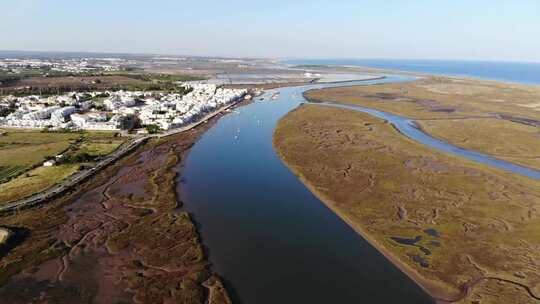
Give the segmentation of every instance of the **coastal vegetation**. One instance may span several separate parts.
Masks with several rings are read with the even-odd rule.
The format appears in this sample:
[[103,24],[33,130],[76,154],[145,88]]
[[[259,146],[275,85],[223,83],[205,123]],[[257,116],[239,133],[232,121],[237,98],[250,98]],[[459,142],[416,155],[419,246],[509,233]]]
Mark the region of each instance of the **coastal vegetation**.
[[[540,258],[540,182],[438,152],[406,138],[386,122],[363,113],[317,105],[302,105],[282,119],[274,133],[274,146],[284,162],[320,199],[399,267],[440,301],[471,303],[536,303],[540,298],[540,266],[537,262]],[[356,88],[311,92],[307,95],[350,102],[359,102],[357,98],[349,97],[350,92],[357,92]],[[410,114],[425,115],[424,109],[416,103],[405,103],[404,107]],[[370,105],[384,104],[385,110],[394,109],[382,101],[369,100]],[[365,90],[384,90],[384,85]]]
[[176,196],[176,167],[196,140],[212,124],[208,123],[191,131],[172,136],[166,140],[152,140],[137,151],[100,172],[66,195],[40,207],[31,208],[0,216],[1,224],[29,231],[28,238],[10,250],[0,261],[0,298],[14,303],[27,302],[39,297],[50,302],[67,303],[125,303],[129,302],[146,303],[194,303],[227,304],[231,302],[219,278],[211,272],[198,236],[196,227],[188,213],[178,209],[181,205]]
[[540,87],[486,81],[437,77],[430,77],[412,82],[333,88],[306,92],[306,97],[311,100],[331,101],[336,103],[361,105],[414,119],[428,133],[457,146],[471,149],[522,165],[540,169],[540,143],[538,139],[540,132]]
[[459,119],[421,120],[417,122],[421,128],[429,134],[464,148],[474,151],[481,151],[494,157],[528,167],[534,168],[540,171],[540,128],[535,126],[520,123],[502,119],[492,118],[483,118],[474,119]]

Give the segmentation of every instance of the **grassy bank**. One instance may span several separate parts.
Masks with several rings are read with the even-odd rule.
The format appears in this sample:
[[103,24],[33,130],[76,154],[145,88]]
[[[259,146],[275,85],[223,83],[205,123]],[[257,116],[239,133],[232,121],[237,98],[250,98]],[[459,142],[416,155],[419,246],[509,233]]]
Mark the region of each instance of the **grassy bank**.
[[452,144],[477,151],[533,168],[540,169],[540,143],[539,139],[540,131],[540,87],[485,81],[432,77],[414,82],[333,88],[309,91],[305,94],[308,99],[330,101],[346,104],[354,104],[381,110],[417,120],[427,132]]
[[456,119],[434,120],[422,120],[418,122],[422,129],[431,135],[472,151],[480,151],[498,158],[524,166],[540,170],[540,129],[537,127],[501,119],[491,118],[483,119]]
[[[274,134],[274,146],[283,160],[318,197],[397,265],[438,299],[476,301],[482,298],[482,303],[528,303],[534,301],[526,288],[538,295],[540,291],[540,266],[529,262],[539,259],[540,219],[540,182],[506,173],[434,151],[404,137],[388,124],[383,121],[362,113],[313,105],[304,105],[281,120]],[[492,292],[495,285],[501,292],[495,296]]]

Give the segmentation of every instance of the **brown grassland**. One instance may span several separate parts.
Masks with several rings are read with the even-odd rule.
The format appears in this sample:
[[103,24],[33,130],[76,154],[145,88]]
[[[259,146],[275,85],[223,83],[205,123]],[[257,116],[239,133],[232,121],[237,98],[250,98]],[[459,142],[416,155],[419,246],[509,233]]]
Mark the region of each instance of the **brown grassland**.
[[311,91],[305,93],[308,99],[360,105],[415,119],[424,130],[455,145],[493,155],[498,158],[540,170],[540,87],[486,81],[437,77],[430,77],[419,81],[365,86],[354,86]]
[[[282,159],[316,195],[357,231],[441,302],[480,303],[539,303],[540,297],[540,182],[480,165],[463,159],[440,153],[406,138],[386,122],[363,113],[315,105],[304,105],[290,113],[280,121],[274,135],[274,146]],[[359,91],[385,89],[384,85],[372,88],[354,88],[332,89],[307,94],[322,99],[356,102],[351,96]],[[367,106],[382,105],[377,107],[401,114],[399,108],[401,102],[383,102],[369,99]],[[403,107],[410,116],[425,116],[429,114],[419,104],[406,102]],[[390,85],[393,91],[400,85]]]
[[535,169],[540,170],[540,127],[533,126],[514,122],[507,120],[492,118],[485,119],[427,120],[418,121],[420,127],[432,136],[444,139],[458,146],[475,151],[481,151],[497,158]]

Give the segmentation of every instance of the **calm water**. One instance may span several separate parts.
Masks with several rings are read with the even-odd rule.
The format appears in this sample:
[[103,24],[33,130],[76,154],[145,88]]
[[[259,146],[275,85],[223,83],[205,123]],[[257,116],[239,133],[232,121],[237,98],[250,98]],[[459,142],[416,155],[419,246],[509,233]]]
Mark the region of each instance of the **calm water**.
[[365,59],[319,59],[317,60],[292,60],[285,62],[291,64],[342,65],[348,65],[387,69],[426,73],[433,74],[471,77],[528,84],[540,84],[540,63],[493,62],[477,61],[460,61],[438,60],[397,60]]
[[295,303],[433,303],[432,299],[413,282],[396,268],[323,204],[284,166],[272,148],[272,134],[277,121],[303,101],[301,94],[305,88],[282,88],[280,97],[277,101],[258,102],[238,109],[238,114],[232,113],[220,119],[214,127],[208,131],[194,147],[186,160],[181,182],[183,200],[187,209],[198,223],[203,242],[209,248],[209,257],[216,272],[225,277],[236,303]]
[[[187,209],[199,224],[204,244],[210,249],[209,256],[215,271],[225,277],[236,303],[433,303],[432,299],[372,247],[314,196],[283,164],[272,148],[272,134],[279,119],[305,101],[301,93],[308,89],[352,84],[346,83],[281,89],[267,92],[267,97],[278,91],[282,93],[276,101],[257,102],[241,108],[219,120],[193,148],[186,161],[181,180],[182,198]],[[402,117],[362,107],[338,105],[342,107],[364,112],[390,121],[406,136],[433,148],[512,172],[539,179],[540,172],[495,159],[479,153],[462,149],[433,138],[416,128],[412,121]],[[392,76],[388,79],[356,83],[363,84],[404,81],[410,78]]]

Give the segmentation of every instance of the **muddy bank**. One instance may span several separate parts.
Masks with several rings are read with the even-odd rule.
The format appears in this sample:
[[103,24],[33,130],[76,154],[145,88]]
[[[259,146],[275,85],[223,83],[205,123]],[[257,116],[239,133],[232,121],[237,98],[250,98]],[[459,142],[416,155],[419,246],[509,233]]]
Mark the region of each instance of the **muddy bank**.
[[46,205],[18,212],[0,217],[0,226],[15,226],[28,232],[26,239],[9,250],[0,261],[0,298],[11,303],[61,302],[68,303],[230,303],[229,298],[219,278],[211,272],[196,229],[188,213],[183,211],[175,193],[175,180],[177,173],[173,169],[186,155],[191,147],[217,118],[192,130],[171,137],[166,140],[150,142],[131,155],[113,165],[78,187],[76,191]]

